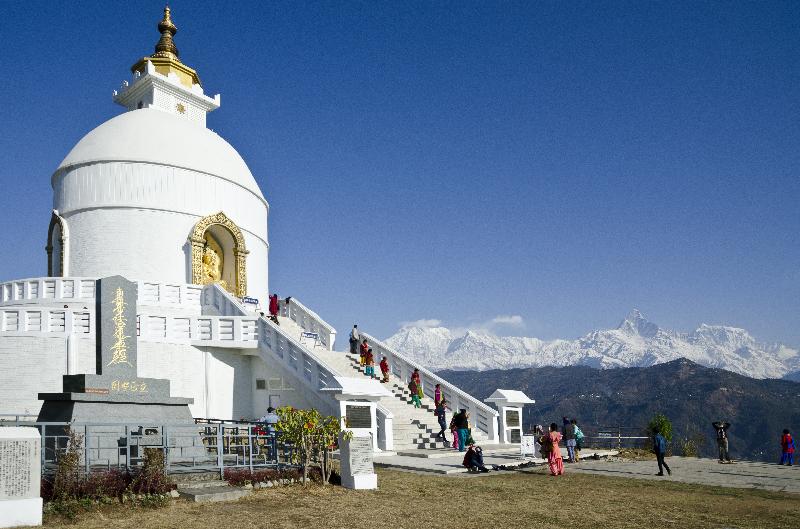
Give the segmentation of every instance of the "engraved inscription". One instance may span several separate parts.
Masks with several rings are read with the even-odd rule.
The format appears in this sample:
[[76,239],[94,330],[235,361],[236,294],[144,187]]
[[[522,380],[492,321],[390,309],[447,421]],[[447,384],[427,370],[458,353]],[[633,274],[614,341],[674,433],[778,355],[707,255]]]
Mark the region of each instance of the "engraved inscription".
[[[33,463],[39,457],[38,450],[38,440],[10,439],[0,441],[0,500],[17,499],[30,497],[34,490],[34,481],[39,477],[34,475]],[[36,486],[38,492],[38,482]]]
[[373,452],[372,439],[369,437],[354,437],[349,441],[350,463],[350,471],[352,475],[374,474],[373,461]]
[[133,367],[127,356],[128,346],[127,340],[131,337],[125,334],[127,321],[124,314],[126,304],[122,288],[118,287],[115,292],[113,302],[113,314],[112,321],[114,325],[114,334],[113,332],[114,343],[111,347],[112,358],[108,365],[109,366],[117,364],[126,364]]

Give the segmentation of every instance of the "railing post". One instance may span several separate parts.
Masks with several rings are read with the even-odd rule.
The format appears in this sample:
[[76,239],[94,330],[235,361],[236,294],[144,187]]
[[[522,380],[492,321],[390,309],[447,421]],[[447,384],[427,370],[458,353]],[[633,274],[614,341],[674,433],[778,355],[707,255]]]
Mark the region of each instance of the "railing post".
[[248,424],[247,429],[248,427],[248,453],[249,469],[252,475],[253,469],[253,462],[252,458],[253,446],[254,441],[252,436],[253,428],[252,424]]
[[89,476],[90,471],[89,452],[89,437],[88,433],[89,429],[88,425],[84,425],[84,443],[85,475]]
[[223,435],[222,431],[224,427],[220,423],[217,427],[217,464],[219,468],[220,474],[220,478],[224,480],[224,464],[222,451],[223,443]]
[[169,438],[169,432],[167,426],[163,426],[164,457],[165,459],[164,463],[165,469],[165,473],[169,475],[170,467],[170,460],[169,453],[170,449]]

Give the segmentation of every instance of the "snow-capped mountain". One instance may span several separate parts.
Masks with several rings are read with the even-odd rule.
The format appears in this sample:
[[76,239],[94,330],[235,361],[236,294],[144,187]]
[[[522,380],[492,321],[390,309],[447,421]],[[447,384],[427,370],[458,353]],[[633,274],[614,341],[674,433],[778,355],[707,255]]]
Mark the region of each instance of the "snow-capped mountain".
[[780,378],[788,373],[800,370],[800,352],[784,345],[759,343],[744,329],[725,326],[702,325],[691,333],[679,333],[662,328],[646,320],[638,310],[633,310],[616,329],[593,331],[576,340],[560,340],[546,341],[529,337],[499,337],[489,333],[470,330],[456,336],[446,327],[405,327],[386,340],[387,344],[431,369],[478,370],[525,367],[584,365],[598,368],[637,367],[651,366],[684,357],[704,366],[720,368],[755,378]]

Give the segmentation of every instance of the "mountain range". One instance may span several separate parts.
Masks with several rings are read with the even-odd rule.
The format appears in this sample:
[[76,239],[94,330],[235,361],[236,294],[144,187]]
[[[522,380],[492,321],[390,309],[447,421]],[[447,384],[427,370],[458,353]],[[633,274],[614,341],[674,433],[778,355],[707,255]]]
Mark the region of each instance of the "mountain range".
[[445,327],[405,326],[385,341],[388,345],[433,370],[482,370],[557,366],[584,366],[602,369],[632,367],[645,367],[685,358],[706,367],[723,369],[754,378],[800,378],[800,351],[781,344],[758,343],[745,329],[727,326],[702,324],[692,332],[682,333],[662,328],[646,319],[639,311],[634,309],[615,329],[595,330],[576,340],[561,339],[546,341],[531,337],[501,337],[485,331],[468,330],[458,334]]

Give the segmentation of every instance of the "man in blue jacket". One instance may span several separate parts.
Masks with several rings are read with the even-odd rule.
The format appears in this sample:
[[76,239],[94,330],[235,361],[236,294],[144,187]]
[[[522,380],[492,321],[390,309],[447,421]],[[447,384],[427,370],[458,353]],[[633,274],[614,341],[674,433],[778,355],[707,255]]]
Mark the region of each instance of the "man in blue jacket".
[[658,476],[663,476],[663,469],[665,468],[668,474],[671,475],[671,470],[664,460],[666,453],[667,444],[665,439],[658,429],[655,430],[653,449],[656,455],[659,469]]

